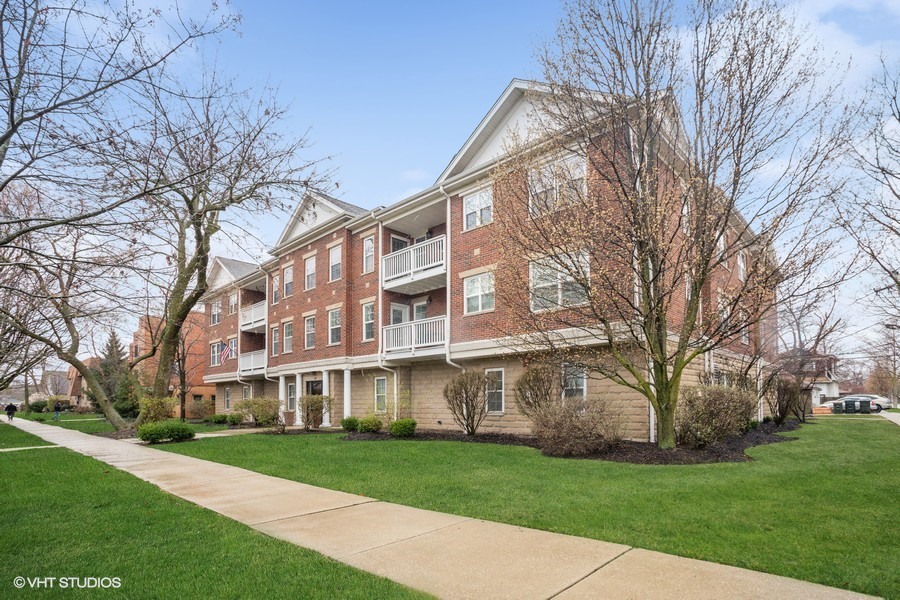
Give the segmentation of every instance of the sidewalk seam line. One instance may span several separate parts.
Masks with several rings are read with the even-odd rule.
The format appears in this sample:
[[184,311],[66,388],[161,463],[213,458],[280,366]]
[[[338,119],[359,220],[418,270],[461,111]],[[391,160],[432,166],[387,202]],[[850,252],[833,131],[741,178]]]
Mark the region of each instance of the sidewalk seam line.
[[331,512],[353,507],[378,502],[382,502],[376,499],[366,499],[364,501],[337,507],[324,509],[312,512],[288,516],[255,523],[245,523],[254,528],[258,525],[263,525],[289,519],[300,518],[324,513]]
[[[398,540],[396,540],[370,548],[341,556],[344,558],[352,556],[356,556],[399,543],[407,541],[426,535],[440,531],[450,527],[456,526],[468,522],[477,520],[469,517],[459,517],[463,520],[433,529]],[[404,505],[396,505],[400,507]],[[449,513],[441,513],[444,514],[451,514]]]
[[628,547],[627,549],[609,560],[603,563],[579,579],[550,596],[549,596],[547,600],[551,600],[580,583],[614,561],[621,557],[625,554],[633,550],[633,547]]

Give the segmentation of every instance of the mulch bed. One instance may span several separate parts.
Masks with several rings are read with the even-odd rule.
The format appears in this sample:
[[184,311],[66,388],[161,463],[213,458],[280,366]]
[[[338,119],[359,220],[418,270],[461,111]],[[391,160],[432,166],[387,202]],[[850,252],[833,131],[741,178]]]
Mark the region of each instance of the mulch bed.
[[108,432],[98,432],[92,434],[94,435],[106,438],[119,440],[133,438],[137,436],[135,429],[125,429],[127,430]]
[[[800,425],[795,421],[787,421],[780,428],[771,423],[761,423],[758,428],[743,435],[730,438],[719,444],[700,449],[681,447],[669,450],[661,450],[653,443],[629,441],[620,441],[599,454],[581,458],[640,464],[660,465],[697,464],[727,462],[741,462],[753,460],[743,452],[749,448],[767,444],[789,441],[796,438],[780,436],[775,433],[796,430]],[[480,433],[474,436],[466,436],[463,432],[440,430],[418,430],[413,439],[417,441],[449,441],[524,446],[538,448],[537,441],[533,436],[495,433]],[[387,433],[351,433],[341,439],[348,441],[375,441],[398,440]]]

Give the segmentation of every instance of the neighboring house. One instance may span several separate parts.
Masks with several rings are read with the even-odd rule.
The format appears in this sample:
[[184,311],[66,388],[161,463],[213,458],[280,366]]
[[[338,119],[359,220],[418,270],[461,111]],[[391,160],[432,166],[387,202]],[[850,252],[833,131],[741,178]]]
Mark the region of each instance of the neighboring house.
[[[210,412],[215,404],[215,385],[205,383],[204,379],[208,363],[208,337],[207,316],[202,312],[197,311],[189,314],[182,325],[179,356],[184,355],[183,361],[186,377],[186,418],[199,418],[205,415],[198,410],[197,403],[205,404]],[[129,348],[131,359],[138,357],[152,347],[152,341],[161,331],[164,321],[159,317],[141,317]],[[154,355],[141,361],[135,368],[139,384],[146,389],[151,386],[159,367],[158,357]],[[182,361],[177,359],[175,364],[168,366],[171,373],[169,392],[174,397],[180,397],[180,379],[178,366]],[[172,412],[175,417],[181,417],[181,408],[179,403]]]
[[[86,394],[86,386],[83,386],[83,379],[80,373],[71,365],[67,372],[67,382],[65,395],[72,407],[90,407],[91,403]],[[100,358],[92,357],[84,360],[85,365],[89,368],[96,368],[99,364]]]
[[809,393],[812,407],[819,406],[826,402],[837,399],[841,396],[840,383],[835,375],[839,359],[834,355],[822,354],[806,349],[796,349],[782,353],[779,357],[779,361],[784,367],[784,372],[790,376],[802,382],[802,391]]
[[[206,382],[216,385],[216,412],[230,411],[239,399],[265,395],[281,399],[287,424],[300,422],[298,398],[306,394],[328,394],[335,399],[323,425],[337,425],[342,417],[385,414],[414,417],[421,428],[456,428],[442,395],[445,384],[463,368],[482,371],[489,375],[488,415],[481,427],[485,431],[527,432],[531,425],[515,404],[512,387],[524,369],[522,358],[498,339],[496,324],[509,316],[509,309],[494,301],[494,272],[499,259],[491,171],[513,127],[528,120],[527,82],[513,81],[433,186],[386,208],[365,209],[318,192],[306,193],[270,252],[274,258],[259,265],[225,258],[214,258],[209,272],[210,289],[206,296],[208,335]],[[626,438],[652,440],[652,410],[646,398],[634,391],[569,368],[563,375],[567,396],[603,396],[615,399],[622,416]],[[748,359],[759,332],[715,353],[717,370]],[[711,360],[698,360],[684,382],[695,386],[703,371],[711,369]],[[736,275],[736,271],[720,273],[711,285],[722,285]]]

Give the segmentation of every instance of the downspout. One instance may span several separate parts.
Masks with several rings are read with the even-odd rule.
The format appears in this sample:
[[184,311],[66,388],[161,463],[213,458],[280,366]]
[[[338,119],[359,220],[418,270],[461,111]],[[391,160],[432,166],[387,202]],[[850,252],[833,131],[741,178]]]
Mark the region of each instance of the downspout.
[[[649,439],[650,443],[656,442],[657,437],[655,413],[655,410],[651,402],[649,408]],[[652,389],[655,389],[655,375],[653,370],[652,361],[648,360],[648,374]]]
[[242,336],[240,308],[241,302],[241,291],[238,287],[238,306],[239,304],[238,320],[237,349],[237,359],[238,361],[236,371],[236,379],[238,383],[244,385],[246,382],[241,379],[240,361],[241,351],[241,344]]
[[[270,331],[269,324],[269,292],[271,283],[270,280],[270,275],[267,271],[266,276],[265,308],[266,322],[264,333],[264,338],[266,339],[265,350],[265,365],[263,373],[264,379],[270,381],[275,382],[278,380],[268,377],[269,345],[271,341],[269,338]],[[280,326],[279,328],[279,335],[281,335]],[[283,347],[283,339],[282,341],[282,349]]]
[[383,315],[383,223],[375,217],[374,209],[371,214],[372,218],[376,220],[378,224],[378,293],[377,297],[378,315],[378,367],[392,374],[394,393],[394,420],[396,421],[398,417],[399,391],[397,370],[383,365],[383,324],[382,326]]
[[445,264],[447,275],[446,295],[445,341],[445,359],[448,365],[452,366],[464,371],[464,367],[452,361],[450,349],[450,323],[452,310],[451,297],[452,276],[451,265],[451,235],[452,231],[451,220],[451,199],[445,190],[442,183],[439,187],[440,192],[446,199],[446,227]]

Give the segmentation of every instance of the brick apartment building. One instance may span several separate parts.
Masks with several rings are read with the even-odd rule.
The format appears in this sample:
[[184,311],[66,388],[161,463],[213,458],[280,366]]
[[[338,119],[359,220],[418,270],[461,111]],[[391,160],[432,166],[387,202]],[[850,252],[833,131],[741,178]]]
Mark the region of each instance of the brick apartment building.
[[[498,339],[496,320],[507,318],[507,308],[495,301],[494,277],[500,254],[494,222],[493,184],[490,177],[511,125],[528,119],[527,82],[514,80],[432,187],[388,207],[369,210],[312,191],[302,199],[270,253],[275,257],[259,265],[225,258],[214,259],[206,301],[209,330],[207,382],[215,385],[216,412],[227,412],[242,398],[263,395],[281,398],[287,424],[299,421],[299,396],[324,393],[335,400],[322,425],[337,425],[342,417],[385,413],[416,418],[421,428],[456,428],[442,395],[445,384],[463,368],[482,370],[490,376],[487,393],[489,412],[481,430],[526,432],[530,425],[514,403],[512,387],[524,368],[521,357]],[[566,394],[615,398],[623,417],[624,436],[638,441],[654,438],[650,403],[639,393],[570,369],[565,375]],[[749,334],[732,348],[701,360],[684,383],[694,385],[704,370],[715,371],[720,363],[750,350]]]

